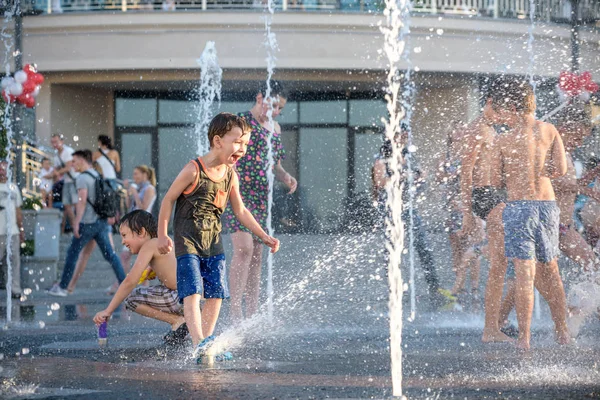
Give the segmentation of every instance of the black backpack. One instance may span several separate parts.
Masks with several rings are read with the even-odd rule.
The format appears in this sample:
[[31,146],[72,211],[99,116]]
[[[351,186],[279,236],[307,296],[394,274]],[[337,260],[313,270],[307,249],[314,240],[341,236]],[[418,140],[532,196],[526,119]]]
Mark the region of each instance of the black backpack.
[[115,217],[119,208],[119,198],[117,193],[112,188],[100,175],[96,176],[86,170],[85,173],[91,176],[95,179],[95,200],[93,204],[88,197],[87,201],[93,208],[100,219],[103,219]]

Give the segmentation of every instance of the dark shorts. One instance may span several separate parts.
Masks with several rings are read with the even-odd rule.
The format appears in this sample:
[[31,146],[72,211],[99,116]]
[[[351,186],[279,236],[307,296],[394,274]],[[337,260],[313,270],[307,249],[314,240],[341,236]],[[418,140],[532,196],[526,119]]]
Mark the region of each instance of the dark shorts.
[[523,260],[529,260],[533,259],[543,263],[547,263],[555,259],[559,254],[559,225],[560,211],[555,201],[508,201],[503,213],[503,222],[505,233],[505,254],[507,258],[513,258]]
[[483,186],[472,189],[472,210],[475,215],[485,221],[490,212],[499,204],[507,201],[507,195],[506,190],[497,188],[490,186]]
[[229,293],[227,284],[225,255],[221,254],[209,257],[203,257],[193,254],[185,254],[177,257],[177,290],[182,303],[184,298],[196,294],[203,294],[203,298],[218,298],[222,299],[229,298]]

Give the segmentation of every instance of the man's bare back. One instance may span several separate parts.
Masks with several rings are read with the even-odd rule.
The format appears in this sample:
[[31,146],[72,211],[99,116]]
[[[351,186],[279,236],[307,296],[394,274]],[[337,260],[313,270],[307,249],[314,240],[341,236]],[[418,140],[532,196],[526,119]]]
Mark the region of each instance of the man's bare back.
[[492,184],[500,188],[504,177],[509,201],[524,200],[555,200],[555,194],[552,186],[551,179],[563,176],[567,171],[567,162],[563,142],[555,127],[551,124],[536,121],[531,114],[521,124],[517,125],[509,132],[497,138],[497,149],[494,153],[492,169]]

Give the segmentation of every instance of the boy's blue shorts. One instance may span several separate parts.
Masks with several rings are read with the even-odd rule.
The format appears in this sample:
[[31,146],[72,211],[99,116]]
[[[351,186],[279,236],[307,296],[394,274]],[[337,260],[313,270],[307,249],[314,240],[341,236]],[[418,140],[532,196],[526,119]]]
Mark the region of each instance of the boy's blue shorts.
[[211,298],[224,299],[229,298],[229,292],[227,283],[225,254],[221,254],[209,257],[203,257],[193,254],[185,254],[177,257],[177,288],[180,300],[182,303],[184,298],[196,294],[203,294],[203,298]]
[[507,258],[513,258],[523,260],[536,260],[543,263],[547,263],[559,256],[559,225],[560,211],[555,201],[528,201],[514,201],[508,202],[503,212],[503,222],[505,234],[505,254]]

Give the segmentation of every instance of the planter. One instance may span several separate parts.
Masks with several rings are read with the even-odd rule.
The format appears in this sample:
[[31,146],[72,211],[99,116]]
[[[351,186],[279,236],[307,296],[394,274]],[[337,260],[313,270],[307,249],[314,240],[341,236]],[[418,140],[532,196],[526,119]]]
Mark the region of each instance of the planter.
[[[24,228],[26,232],[26,237],[28,232],[33,232],[32,238],[34,241],[34,256],[21,256],[21,282],[23,288],[39,289],[50,286],[57,279],[57,266],[59,259],[60,230],[61,226],[62,216],[60,211],[55,209],[42,209],[38,211],[30,210],[24,210]],[[33,228],[29,228],[25,224],[25,220],[34,221]]]
[[37,211],[36,220],[36,225],[34,231],[34,242],[35,248],[34,255],[36,258],[51,259],[58,260],[59,258],[60,231],[62,218],[61,212],[56,209],[42,209]]

